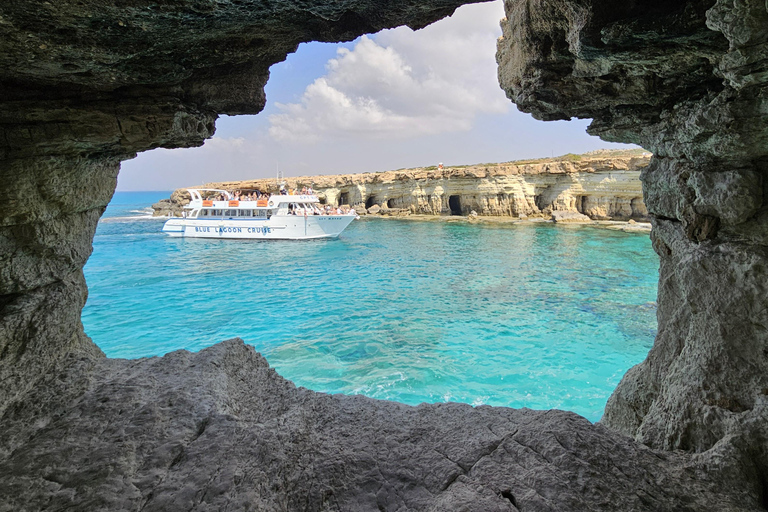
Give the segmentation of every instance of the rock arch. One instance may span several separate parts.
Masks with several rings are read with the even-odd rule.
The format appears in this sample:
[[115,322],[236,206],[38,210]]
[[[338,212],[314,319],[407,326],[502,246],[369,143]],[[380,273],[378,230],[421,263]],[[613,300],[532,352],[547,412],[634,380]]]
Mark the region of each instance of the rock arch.
[[461,0],[308,2],[196,1],[38,3],[22,0],[0,6],[0,333],[0,472],[0,508],[33,510],[38,508],[247,509],[545,509],[689,510],[761,510],[765,497],[767,335],[765,161],[768,12],[758,0],[637,1],[620,5],[606,0],[508,0],[498,55],[501,85],[517,106],[543,120],[593,117],[590,132],[609,140],[639,143],[657,155],[643,175],[645,204],[654,221],[653,243],[661,258],[658,338],[647,360],[627,374],[608,404],[603,425],[594,426],[573,414],[472,407],[453,404],[412,407],[355,397],[328,396],[293,387],[241,342],[231,341],[195,354],[181,353],[134,362],[107,360],[83,332],[79,317],[87,292],[82,273],[98,218],[112,195],[120,161],[153,147],[193,147],[212,135],[217,114],[258,113],[269,68],[304,40],[339,41],[401,23],[417,28],[451,13]]

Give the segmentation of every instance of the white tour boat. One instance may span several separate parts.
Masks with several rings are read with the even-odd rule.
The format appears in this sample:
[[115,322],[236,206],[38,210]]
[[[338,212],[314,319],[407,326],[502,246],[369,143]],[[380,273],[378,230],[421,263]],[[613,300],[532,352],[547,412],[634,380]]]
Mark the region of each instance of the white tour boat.
[[[337,237],[357,216],[353,210],[346,213],[338,213],[335,208],[329,213],[319,206],[320,201],[316,195],[272,195],[254,200],[236,200],[228,191],[216,189],[188,189],[191,196],[191,202],[185,207],[182,218],[171,218],[164,224],[162,231],[174,237],[222,238],[231,239],[290,239],[294,240]],[[204,199],[204,195],[208,197],[215,196],[224,197],[224,200]]]

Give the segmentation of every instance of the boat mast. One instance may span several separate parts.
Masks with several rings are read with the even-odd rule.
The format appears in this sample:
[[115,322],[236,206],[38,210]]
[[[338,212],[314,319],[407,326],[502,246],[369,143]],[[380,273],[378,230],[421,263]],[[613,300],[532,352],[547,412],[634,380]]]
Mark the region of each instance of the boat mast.
[[276,165],[276,183],[277,189],[279,194],[281,190],[285,187],[286,183],[285,184],[283,172],[279,169],[279,162],[277,162]]

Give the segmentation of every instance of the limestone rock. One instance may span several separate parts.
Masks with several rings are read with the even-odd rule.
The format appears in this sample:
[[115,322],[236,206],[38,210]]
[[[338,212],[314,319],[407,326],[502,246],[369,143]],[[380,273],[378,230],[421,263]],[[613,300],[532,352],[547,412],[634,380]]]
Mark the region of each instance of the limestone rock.
[[738,477],[739,463],[727,456],[716,459],[653,450],[569,412],[520,410],[452,403],[411,406],[357,396],[329,395],[298,388],[275,373],[261,356],[238,340],[230,340],[194,354],[179,350],[163,357],[131,361],[73,357],[0,420],[0,474],[0,510],[223,510],[500,510],[711,511],[719,510],[760,510],[758,490]]
[[551,215],[552,221],[556,223],[587,223],[592,221],[588,216],[581,214],[577,212],[565,211],[561,211],[553,211]]
[[170,198],[168,199],[163,199],[157,202],[152,205],[153,212],[153,216],[159,216],[168,217],[175,216],[179,217],[182,215],[183,209],[178,203],[173,203]]
[[[553,210],[570,211],[586,215],[595,220],[648,220],[648,213],[643,201],[640,174],[650,161],[650,154],[642,150],[594,151],[584,155],[568,155],[564,157],[471,166],[446,167],[441,170],[426,168],[405,169],[373,174],[369,173],[286,178],[287,186],[295,190],[311,185],[322,199],[333,205],[345,203],[379,205],[380,211],[405,211],[415,214],[439,215],[452,213],[451,200],[458,201],[464,211],[473,210],[484,216],[526,216],[549,215]],[[274,192],[274,179],[261,179],[236,182],[207,183],[204,187],[232,190],[250,188]],[[185,188],[172,192],[170,200],[154,210],[160,216],[178,212],[190,200]]]
[[765,203],[768,148],[768,112],[766,108],[768,37],[768,13],[762,0],[723,0],[620,4],[603,0],[586,3],[578,1],[506,1],[507,14],[497,52],[501,86],[518,107],[541,119],[593,118],[589,132],[610,140],[638,143],[655,154],[643,173],[644,201],[653,223],[652,243],[661,260],[658,309],[659,333],[646,361],[628,371],[607,405],[603,423],[653,447],[713,454],[728,453],[749,462],[744,477],[759,483],[768,469],[768,409],[766,405],[768,347],[766,273],[768,266],[768,207]]
[[[0,4],[0,377],[0,510],[410,510],[764,510],[768,461],[767,369],[768,181],[768,15],[764,0],[684,0],[680,2],[582,0],[506,0],[497,57],[500,83],[510,99],[539,119],[593,118],[589,131],[607,140],[638,143],[655,154],[643,173],[644,201],[636,195],[577,200],[579,183],[568,183],[580,162],[543,167],[533,187],[515,171],[497,176],[494,169],[457,170],[452,184],[464,182],[475,192],[458,193],[462,210],[488,214],[535,215],[574,209],[591,217],[649,214],[654,224],[652,242],[661,259],[657,339],[648,359],[628,372],[609,402],[602,425],[593,426],[573,414],[452,405],[412,407],[362,398],[321,395],[292,387],[243,346],[232,342],[194,355],[179,352],[157,360],[106,360],[83,332],[79,317],[87,292],[82,273],[97,221],[114,189],[119,162],[147,149],[196,146],[212,135],[217,115],[260,112],[269,68],[303,42],[351,40],[364,33],[404,24],[417,28],[451,13],[462,0],[342,1],[158,0],[150,3],[103,0],[46,2],[18,0]],[[350,202],[409,209],[412,187],[399,191],[377,174],[356,197],[352,182],[332,186]],[[423,190],[416,199],[419,210],[450,213],[450,197]],[[477,178],[493,184],[478,192]]]

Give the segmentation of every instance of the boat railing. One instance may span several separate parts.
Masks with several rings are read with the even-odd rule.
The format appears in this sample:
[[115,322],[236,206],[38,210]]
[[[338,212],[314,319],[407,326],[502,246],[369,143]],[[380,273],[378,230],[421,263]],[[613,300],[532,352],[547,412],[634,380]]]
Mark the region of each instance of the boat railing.
[[226,200],[230,200],[233,198],[230,192],[220,189],[216,189],[203,188],[199,189],[186,189],[190,194],[190,203],[194,202],[205,201],[201,193],[202,192],[212,192],[225,195]]
[[[190,192],[191,201],[185,208],[189,209],[210,208],[222,209],[231,208],[274,208],[278,208],[281,204],[292,203],[308,203],[315,204],[321,202],[316,194],[273,194],[268,196],[264,195],[256,199],[237,199],[228,191],[217,189],[186,189]],[[226,195],[224,200],[204,199],[202,192],[213,192]]]

